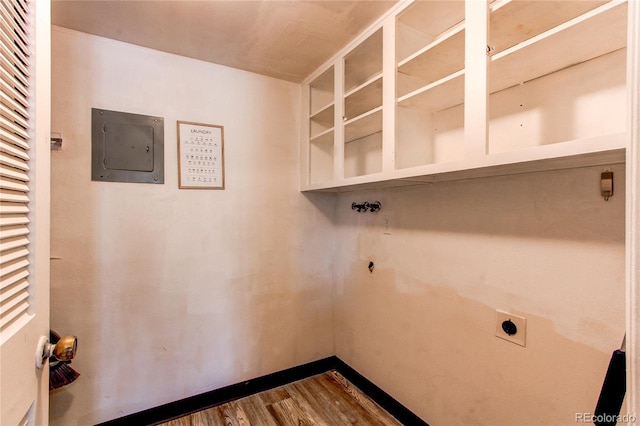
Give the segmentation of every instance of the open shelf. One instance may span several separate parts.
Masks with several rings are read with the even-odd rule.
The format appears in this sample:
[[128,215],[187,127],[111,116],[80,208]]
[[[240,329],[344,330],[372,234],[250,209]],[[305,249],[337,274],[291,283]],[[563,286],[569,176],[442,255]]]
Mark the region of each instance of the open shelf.
[[615,51],[527,82],[492,94],[489,100],[489,140],[487,145],[489,154],[522,150],[533,147],[586,139],[624,132],[626,112],[626,52],[624,48]]
[[334,80],[334,68],[330,67],[310,84],[310,115],[313,116],[319,112],[326,109],[330,105],[334,103],[334,95],[335,97],[334,88],[335,87]]
[[438,39],[443,38],[443,34],[464,20],[465,8],[464,1],[456,0],[448,1],[417,1],[413,3],[398,15],[396,21],[396,62],[403,62],[420,50],[433,43]]
[[622,48],[626,46],[626,2],[615,1],[603,5],[565,23],[516,45],[491,57],[490,88],[491,93],[502,90],[595,58]]
[[[309,135],[302,152],[310,151],[308,167],[303,167],[303,191],[339,191],[421,184],[431,182],[619,163],[625,160],[629,89],[627,82],[627,0],[494,0],[487,5],[473,0],[417,0],[397,3],[387,15],[363,33],[310,78],[309,124]],[[485,39],[489,54],[484,55]]]
[[358,176],[366,176],[378,173],[382,171],[382,131],[369,134],[357,140],[345,145],[344,150],[344,177],[347,178]]
[[346,122],[344,131],[345,135],[344,142],[346,144],[363,138],[373,134],[382,132],[382,107],[379,107],[364,114]]
[[397,101],[396,106],[395,147],[394,170],[399,171],[404,169],[460,160],[464,158],[465,34],[465,5],[463,1],[416,1],[399,14],[396,20],[396,57],[397,61],[396,84]]
[[332,181],[334,172],[334,151],[333,130],[318,137],[310,142],[309,147],[309,180],[311,184],[315,184],[323,182]]
[[490,39],[489,43],[494,54],[499,53],[528,39],[532,38],[606,3],[606,0],[597,1],[593,0],[587,1],[530,1],[498,0],[491,4],[490,11]]
[[370,80],[353,90],[345,96],[345,116],[346,120],[349,120],[381,106],[382,104],[382,75],[380,72]]
[[438,111],[462,104],[464,101],[464,70],[461,70],[440,80],[398,98],[398,105],[404,107],[409,107],[421,109],[427,111]]
[[309,149],[308,153],[309,179],[309,184],[334,180],[335,119],[335,84],[334,69],[332,65],[313,81],[309,84]]
[[334,130],[334,105],[332,104],[311,117],[309,122],[310,126],[310,138],[312,139],[316,137],[320,134],[324,133],[328,130]]
[[[416,79],[416,84],[421,81],[422,85],[426,85],[462,70],[464,67],[464,54],[465,38],[464,23],[460,23],[440,38],[428,45],[418,51],[398,64],[398,73],[409,75]],[[419,87],[406,87],[402,90],[414,90]],[[402,97],[405,93],[399,93]]]
[[380,28],[344,57],[344,83],[345,93],[349,93],[355,88],[363,84],[382,72],[382,28]]
[[310,142],[315,143],[329,143],[333,144],[334,142],[334,130],[335,129],[331,128],[325,131],[313,136],[310,138]]

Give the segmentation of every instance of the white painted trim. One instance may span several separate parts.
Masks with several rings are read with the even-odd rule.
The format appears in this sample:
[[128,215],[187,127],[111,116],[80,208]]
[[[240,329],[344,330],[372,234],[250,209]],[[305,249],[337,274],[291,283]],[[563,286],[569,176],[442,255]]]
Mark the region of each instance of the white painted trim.
[[628,5],[628,61],[627,65],[628,115],[628,133],[626,179],[626,226],[627,230],[626,253],[626,331],[627,393],[626,397],[628,413],[636,416],[640,414],[640,238],[640,83],[640,3],[636,1],[630,1]]
[[[34,103],[33,108],[34,130],[34,144],[32,154],[32,237],[34,260],[33,272],[34,288],[34,310],[37,320],[34,324],[34,331],[37,336],[32,336],[35,355],[35,346],[40,336],[49,336],[50,300],[50,220],[51,204],[50,199],[51,177],[51,146],[50,142],[51,124],[51,11],[50,2],[33,1],[35,20],[34,67]],[[48,389],[49,375],[40,371],[38,392],[34,414],[34,424],[48,426],[49,402],[49,394]]]
[[465,159],[483,158],[487,154],[488,134],[488,104],[489,100],[488,81],[488,57],[486,51],[488,43],[488,33],[489,25],[488,4],[487,0],[465,2],[465,20],[466,24],[465,39],[465,72],[464,76],[465,82],[464,88],[465,92],[464,125],[465,149]]
[[334,99],[336,100],[334,109],[334,169],[333,179],[337,181],[344,179],[344,124],[344,95],[345,91],[344,84],[344,60],[340,59],[335,62],[334,67]]
[[383,123],[382,127],[383,131],[382,152],[382,170],[385,172],[392,172],[395,168],[395,153],[396,133],[395,129],[396,121],[396,42],[396,16],[389,15],[383,24],[383,96],[382,106],[383,110]]

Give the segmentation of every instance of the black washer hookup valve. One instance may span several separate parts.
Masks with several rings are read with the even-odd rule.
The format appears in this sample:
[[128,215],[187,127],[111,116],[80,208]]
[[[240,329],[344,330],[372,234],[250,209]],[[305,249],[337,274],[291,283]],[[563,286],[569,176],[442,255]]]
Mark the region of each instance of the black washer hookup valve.
[[381,204],[378,200],[372,203],[367,202],[369,201],[364,201],[363,203],[359,203],[353,202],[351,206],[352,210],[355,210],[360,213],[363,212],[368,212],[366,211],[374,212],[379,211],[381,208]]

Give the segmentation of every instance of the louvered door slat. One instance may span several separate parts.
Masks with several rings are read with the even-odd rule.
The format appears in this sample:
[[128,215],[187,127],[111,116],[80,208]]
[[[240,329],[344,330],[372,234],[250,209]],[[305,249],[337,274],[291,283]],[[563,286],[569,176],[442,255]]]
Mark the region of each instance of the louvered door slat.
[[30,119],[30,115],[23,105],[17,102],[11,97],[2,91],[0,91],[0,100],[2,105],[8,109],[12,110],[22,117],[26,119]]
[[[11,61],[14,65],[20,72],[24,76],[29,76],[29,71],[27,67],[29,62],[27,58],[24,54],[22,49],[12,43],[13,41],[3,31],[1,36],[0,34],[0,43],[3,45],[2,50],[7,53],[7,58],[16,59],[18,61]],[[0,29],[6,30],[8,26],[4,19],[0,14]]]
[[30,179],[27,173],[23,170],[17,169],[10,167],[4,167],[0,169],[0,177],[5,177],[17,180],[24,182],[28,182]]
[[5,251],[0,254],[0,267],[3,267],[12,263],[20,259],[26,259],[29,254],[29,252],[26,247],[20,247]]
[[[0,116],[0,136],[2,141],[7,143],[3,148],[12,155],[27,159],[29,158],[26,152],[29,149],[28,142],[25,140],[27,137],[11,128],[16,126],[11,123],[8,123],[6,119]],[[11,144],[13,148],[17,148],[17,150],[12,149]]]
[[2,267],[0,270],[0,275],[4,276],[27,268],[29,266],[29,262],[27,258],[21,258],[16,261],[7,263],[6,265],[2,265]]
[[29,171],[30,169],[27,163],[24,159],[20,159],[10,155],[1,151],[0,152],[0,166],[6,166],[20,170]]
[[[18,61],[15,61],[13,55],[5,56],[4,52],[1,52],[4,54],[0,56],[0,68],[2,71],[2,79],[10,85],[13,79],[17,80],[23,87],[29,87],[27,75],[25,74]],[[21,93],[26,97],[28,95],[22,87],[16,87],[16,90]],[[0,44],[4,48],[1,38],[0,39]]]
[[28,206],[24,204],[20,203],[14,203],[0,202],[0,210],[5,214],[15,214],[19,213],[26,214],[29,212]]
[[24,54],[28,56],[28,50],[27,46],[28,42],[28,37],[26,28],[24,24],[26,23],[26,18],[21,12],[20,8],[13,8],[10,10],[4,8],[0,10],[0,21],[3,25],[2,30],[5,33],[12,39],[15,44]]
[[[16,78],[14,74],[11,73],[3,67],[0,67],[0,78],[4,84],[2,86],[2,90],[8,93],[15,93],[14,98],[22,103],[26,106],[28,106],[28,101],[25,100],[29,97],[29,93],[27,89],[28,86],[21,84],[16,84],[14,83],[19,82]],[[1,56],[0,61],[4,60]]]
[[[26,150],[28,147],[28,143],[23,140],[28,138],[28,135],[24,129],[15,123],[16,118],[12,117],[14,121],[10,121],[4,114],[0,114],[0,127],[1,127],[15,138],[15,144]],[[8,111],[5,107],[5,112],[9,112]]]
[[29,186],[24,182],[16,180],[0,177],[0,189],[7,189],[15,191],[27,192],[29,190]]
[[[18,148],[23,141],[16,136],[9,134],[4,130],[0,128],[0,149],[6,153],[25,160],[30,160],[30,158],[26,152],[22,149]],[[15,141],[15,144],[11,143]]]
[[7,238],[12,238],[20,236],[28,235],[30,230],[25,226],[9,226],[0,228],[0,240],[3,240]]
[[[28,224],[29,220],[28,216],[23,214],[12,215],[8,214],[3,214],[0,218],[0,226],[11,226]],[[1,241],[0,245],[2,245]]]
[[24,5],[17,1],[4,1],[0,3],[0,13],[4,14],[8,21],[10,22],[17,28],[24,32],[27,26],[28,21],[27,18],[28,14]]
[[15,298],[20,302],[19,304],[11,303],[11,299],[7,302],[0,304],[0,330],[1,330],[21,316],[27,314],[29,306],[28,302],[28,298],[29,294],[25,291]]
[[8,274],[4,276],[0,279],[0,290],[4,291],[6,289],[10,287],[15,285],[20,282],[27,279],[30,274],[29,274],[28,270],[22,270],[12,274]]
[[7,190],[0,189],[0,202],[6,202],[25,203],[29,203],[29,198],[27,194],[15,191]]
[[28,128],[28,122],[27,118],[22,116],[15,110],[6,104],[2,103],[0,106],[0,116],[6,121],[10,123],[13,122],[13,126],[18,126],[21,132],[25,133],[24,129]]
[[29,240],[30,224],[29,216],[30,168],[30,114],[30,55],[28,23],[29,9],[28,0],[0,0],[0,216],[0,341],[5,341],[8,325],[28,314],[30,285],[28,281],[30,264]]
[[22,292],[27,289],[29,284],[27,280],[23,279],[17,282],[13,285],[7,287],[0,290],[0,303],[9,299]]
[[0,253],[6,251],[22,246],[27,246],[29,242],[28,238],[25,236],[18,236],[20,237],[8,239],[8,238],[0,242]]

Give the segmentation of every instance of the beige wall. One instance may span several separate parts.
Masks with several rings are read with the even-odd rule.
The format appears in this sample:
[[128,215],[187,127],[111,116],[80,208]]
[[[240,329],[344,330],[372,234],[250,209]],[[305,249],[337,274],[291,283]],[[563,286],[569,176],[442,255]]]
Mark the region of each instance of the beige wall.
[[[76,383],[51,395],[51,424],[56,425],[93,424],[333,354],[331,291],[331,224],[334,196],[304,196],[298,192],[299,85],[53,27],[53,80],[52,131],[64,133],[64,150],[52,153],[52,329],[79,336],[79,353],[72,366],[83,375]],[[91,140],[91,107],[165,117],[165,185],[91,182],[90,176]],[[176,128],[177,119],[225,126],[226,190],[178,190]]]
[[[373,381],[433,425],[575,425],[575,412],[593,412],[611,352],[621,343],[624,330],[624,167],[615,165],[616,195],[606,203],[599,194],[600,167],[441,183],[430,186],[340,194],[337,207],[335,331],[337,356]],[[527,318],[527,344],[525,348],[495,337],[495,309],[505,310]],[[351,211],[351,201],[382,201],[382,210],[376,214]],[[383,219],[391,219],[391,235],[383,235]],[[370,260],[376,264],[373,274],[366,269]]]

